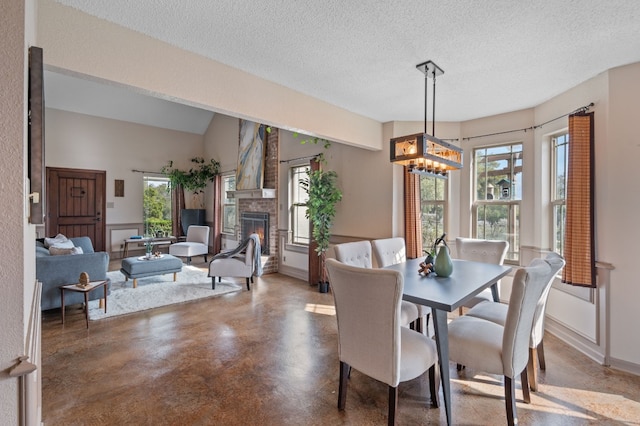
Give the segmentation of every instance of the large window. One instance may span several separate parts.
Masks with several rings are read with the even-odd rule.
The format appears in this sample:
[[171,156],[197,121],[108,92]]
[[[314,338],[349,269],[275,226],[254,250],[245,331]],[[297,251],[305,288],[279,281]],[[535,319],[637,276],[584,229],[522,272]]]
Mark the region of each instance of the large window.
[[519,252],[520,206],[522,198],[522,170],[523,160],[522,143],[513,144],[474,149],[475,191],[475,199],[473,207],[473,222],[474,234],[476,238],[500,240],[505,240],[509,242],[509,250],[505,259],[515,262],[519,261]]
[[441,236],[446,231],[446,213],[447,209],[446,192],[447,179],[420,175],[420,181],[421,212],[422,230],[422,239],[423,249],[430,251],[435,239]]
[[565,229],[566,207],[565,203],[568,162],[569,136],[568,133],[564,133],[551,138],[552,148],[552,181],[551,196],[553,233],[552,238],[553,250],[559,254],[563,255]]
[[301,245],[309,245],[310,241],[310,230],[309,221],[306,217],[306,207],[299,205],[305,203],[308,199],[308,195],[299,183],[307,178],[310,167],[306,165],[301,166],[294,166],[290,168],[289,191],[290,195],[289,200],[290,224],[291,234],[291,243]]
[[163,177],[158,177],[145,175],[143,178],[143,215],[144,233],[148,236],[167,236],[172,234],[172,227],[171,194],[168,178]]
[[221,196],[222,212],[222,233],[235,234],[236,216],[236,200],[233,198],[229,198],[227,191],[235,191],[235,175],[226,175],[222,177],[222,192]]

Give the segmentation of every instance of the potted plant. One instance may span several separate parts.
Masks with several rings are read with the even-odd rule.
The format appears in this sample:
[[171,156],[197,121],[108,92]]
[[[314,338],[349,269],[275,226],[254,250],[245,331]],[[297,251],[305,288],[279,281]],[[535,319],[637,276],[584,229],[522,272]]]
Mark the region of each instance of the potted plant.
[[[321,278],[318,284],[320,292],[327,293],[329,284],[327,281],[325,264],[326,256],[326,252],[329,247],[329,243],[331,234],[331,229],[336,212],[336,205],[342,198],[342,193],[337,185],[337,180],[338,174],[334,171],[326,171],[321,169],[307,172],[307,178],[301,182],[302,189],[308,194],[308,199],[306,203],[301,204],[307,207],[306,216],[310,221],[312,225],[312,238],[318,244],[315,250],[320,258],[320,266]],[[322,153],[315,161],[325,163]],[[325,149],[329,143],[325,141]]]
[[193,165],[188,171],[183,170],[173,167],[173,161],[169,161],[166,165],[162,167],[161,171],[169,180],[169,186],[173,188],[182,187],[183,191],[187,191],[192,193],[192,209],[183,209],[181,213],[182,221],[182,227],[185,233],[189,224],[204,224],[205,216],[204,195],[204,191],[208,183],[213,181],[216,176],[220,173],[220,165],[219,161],[212,159],[206,161],[201,157],[195,157],[190,160]]

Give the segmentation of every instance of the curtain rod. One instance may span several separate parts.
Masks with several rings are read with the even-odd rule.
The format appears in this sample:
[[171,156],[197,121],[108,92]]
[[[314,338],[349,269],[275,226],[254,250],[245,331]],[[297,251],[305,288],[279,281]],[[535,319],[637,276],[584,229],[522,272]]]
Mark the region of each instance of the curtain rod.
[[294,161],[311,159],[315,158],[319,156],[319,154],[314,154],[316,155],[305,156],[287,160],[280,160],[279,162],[280,164],[285,163],[293,162]]
[[133,169],[130,171],[136,173],[153,174],[163,174],[162,172],[152,171],[146,171],[134,169]]
[[574,114],[585,112],[595,105],[592,102],[587,105],[581,107],[575,110],[570,112],[547,121],[541,124],[532,126],[525,128],[493,133],[481,135],[466,137],[461,140],[469,140],[477,138],[500,135],[505,134],[533,130],[540,128],[552,122],[568,116]]

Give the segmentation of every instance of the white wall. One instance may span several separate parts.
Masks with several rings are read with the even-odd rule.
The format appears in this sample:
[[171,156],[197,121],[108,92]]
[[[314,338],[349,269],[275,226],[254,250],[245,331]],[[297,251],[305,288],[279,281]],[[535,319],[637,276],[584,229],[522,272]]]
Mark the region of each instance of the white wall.
[[0,313],[2,320],[0,331],[0,411],[4,424],[18,424],[18,392],[17,379],[8,376],[8,369],[16,364],[18,357],[25,354],[25,335],[28,324],[28,314],[34,288],[35,274],[35,260],[33,255],[35,248],[35,229],[27,221],[26,157],[27,127],[27,49],[35,39],[35,10],[33,1],[8,0],[3,3],[0,21],[3,37],[0,49],[1,76],[0,81],[0,126],[0,198],[3,208],[0,218],[0,228],[3,232],[2,255],[0,259],[0,286],[2,293],[0,300]]
[[[175,131],[115,120],[96,117],[48,108],[45,113],[46,121],[46,167],[57,167],[102,170],[106,171],[106,195],[108,206],[106,216],[106,225],[142,223],[143,174],[131,171],[136,170],[157,172],[172,159],[176,167],[189,169],[191,158],[203,155],[203,137],[197,134]],[[124,180],[124,197],[114,197],[114,179]]]

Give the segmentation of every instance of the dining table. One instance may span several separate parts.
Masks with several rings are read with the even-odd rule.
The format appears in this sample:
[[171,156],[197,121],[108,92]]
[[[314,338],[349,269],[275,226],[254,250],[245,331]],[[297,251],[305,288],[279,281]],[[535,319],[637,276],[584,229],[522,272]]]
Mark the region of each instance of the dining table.
[[510,266],[462,260],[453,258],[453,271],[449,277],[439,277],[434,272],[427,275],[419,273],[420,264],[425,258],[418,258],[388,266],[384,268],[401,272],[404,280],[403,299],[417,304],[431,308],[441,376],[446,415],[448,426],[452,423],[449,363],[449,350],[447,313],[456,310],[484,290],[490,287],[494,301],[498,302],[498,281],[512,271]]

